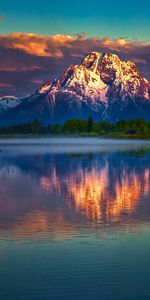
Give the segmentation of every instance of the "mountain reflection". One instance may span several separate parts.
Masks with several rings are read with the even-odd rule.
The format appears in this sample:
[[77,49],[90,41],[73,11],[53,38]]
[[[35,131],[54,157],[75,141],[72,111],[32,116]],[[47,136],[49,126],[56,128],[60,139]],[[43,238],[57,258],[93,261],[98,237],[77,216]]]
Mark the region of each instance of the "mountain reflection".
[[70,208],[75,209],[75,212],[79,212],[89,220],[93,222],[110,223],[120,221],[122,216],[127,215],[132,215],[138,207],[138,202],[144,197],[149,194],[150,180],[150,169],[146,169],[140,174],[136,173],[135,170],[131,170],[128,174],[124,168],[119,179],[117,176],[114,181],[112,177],[109,176],[109,165],[107,165],[101,169],[97,169],[93,166],[92,170],[84,171],[82,168],[75,173],[67,176],[62,179],[56,175],[56,169],[47,177],[41,177],[40,183],[42,188],[47,192],[55,191],[56,193],[61,194],[65,189],[65,198],[66,202]]
[[79,225],[84,227],[86,224],[100,226],[139,222],[147,219],[150,215],[150,153],[145,153],[139,157],[134,153],[106,153],[76,156],[61,154],[42,154],[37,157],[36,155],[20,156],[13,157],[9,155],[1,157],[0,166],[0,230],[1,234],[10,234],[15,237],[29,237],[39,233],[48,233],[57,236],[66,236],[74,233]]

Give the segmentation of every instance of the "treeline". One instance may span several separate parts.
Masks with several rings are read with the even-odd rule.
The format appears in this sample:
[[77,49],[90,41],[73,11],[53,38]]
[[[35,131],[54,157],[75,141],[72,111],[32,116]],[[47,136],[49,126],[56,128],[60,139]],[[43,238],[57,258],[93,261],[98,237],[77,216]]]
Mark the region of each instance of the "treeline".
[[28,124],[23,124],[14,126],[0,127],[0,135],[15,134],[35,134],[33,135],[39,134],[66,135],[74,134],[85,135],[99,135],[103,136],[108,135],[117,135],[121,134],[130,135],[150,135],[150,122],[146,121],[142,119],[132,119],[126,121],[122,120],[115,123],[101,121],[99,122],[93,122],[93,120],[90,116],[88,120],[76,119],[66,121],[63,125],[59,124],[51,125],[50,124],[46,125],[36,120]]
[[121,120],[115,123],[108,122],[104,121],[97,122],[93,122],[92,118],[91,117],[87,120],[82,120],[78,119],[74,120],[67,120],[61,128],[61,131],[68,134],[71,133],[78,133],[82,134],[87,133],[101,135],[110,135],[114,134],[119,135],[119,134],[134,135],[149,135],[150,133],[150,122],[146,121],[143,119],[139,119]]

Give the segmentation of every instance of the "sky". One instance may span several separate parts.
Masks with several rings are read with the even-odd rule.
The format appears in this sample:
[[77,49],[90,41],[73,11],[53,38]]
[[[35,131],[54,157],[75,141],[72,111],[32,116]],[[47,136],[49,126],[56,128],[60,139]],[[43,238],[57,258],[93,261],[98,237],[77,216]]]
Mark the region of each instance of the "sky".
[[117,53],[124,60],[130,59],[134,61],[144,76],[150,79],[150,1],[146,0],[140,1],[131,0],[121,1],[117,0],[111,1],[92,0],[61,1],[47,0],[43,1],[37,0],[6,0],[0,2],[0,58],[1,62],[0,69],[0,95],[11,94],[22,96],[33,92],[44,80],[58,78],[69,64],[79,63],[84,55],[93,50],[102,51],[109,51]]

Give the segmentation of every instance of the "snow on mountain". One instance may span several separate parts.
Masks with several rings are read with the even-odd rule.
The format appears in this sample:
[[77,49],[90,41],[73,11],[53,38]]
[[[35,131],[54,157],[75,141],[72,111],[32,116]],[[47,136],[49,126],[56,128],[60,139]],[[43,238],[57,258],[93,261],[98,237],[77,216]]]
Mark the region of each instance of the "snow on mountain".
[[138,71],[135,64],[131,61],[129,61],[125,62],[120,60],[118,56],[114,54],[106,53],[100,62],[98,69],[101,78],[104,82],[110,86],[112,85],[113,91],[115,91],[115,96],[117,89],[120,94],[124,100],[128,96],[133,98],[138,97],[142,97],[148,100],[149,100],[149,83]]
[[108,53],[104,54],[97,52],[92,52],[85,57],[80,65],[70,66],[57,82],[55,85],[53,85],[48,95],[52,100],[53,104],[57,101],[57,97],[60,93],[66,97],[67,95],[73,99],[77,102],[80,101],[90,105],[94,105],[94,109],[99,109],[99,106],[103,105],[108,106],[110,100],[114,101],[119,99],[124,100],[131,98],[135,101],[135,98],[142,98],[149,101],[149,82],[138,72],[134,63],[130,61],[126,62],[121,61],[117,55]]
[[7,110],[15,107],[21,103],[21,99],[17,98],[13,96],[3,96],[5,97],[0,97],[0,111],[5,111]]
[[116,92],[119,92],[122,97],[125,98],[129,96],[133,97],[138,96],[142,97],[149,100],[149,92],[148,94],[149,85],[148,81],[138,72],[134,63],[130,61],[125,62],[121,61],[117,55],[108,53],[104,54],[97,52],[92,52],[86,56],[80,65],[74,66],[69,67],[60,80],[61,87],[65,90],[74,90],[77,95],[78,93],[86,98],[90,97],[102,101],[107,102],[109,96],[109,92],[113,92],[114,96],[116,96]]
[[49,80],[45,82],[37,91],[38,94],[43,94],[47,93],[50,89],[52,85],[52,82]]
[[85,118],[91,116],[96,120],[108,120],[115,121],[119,119],[125,119],[137,117],[145,118],[150,120],[150,87],[149,83],[138,71],[135,64],[131,61],[123,62],[116,54],[96,52],[91,52],[82,60],[81,64],[69,66],[60,79],[53,82],[48,81],[43,84],[33,95],[28,97],[19,103],[20,100],[16,99],[15,102],[8,101],[8,103],[14,103],[14,105],[12,110],[8,104],[8,113],[2,121],[4,123],[8,121],[12,123],[28,122],[34,119],[39,119],[40,121],[50,123],[63,122],[68,119],[80,117]]

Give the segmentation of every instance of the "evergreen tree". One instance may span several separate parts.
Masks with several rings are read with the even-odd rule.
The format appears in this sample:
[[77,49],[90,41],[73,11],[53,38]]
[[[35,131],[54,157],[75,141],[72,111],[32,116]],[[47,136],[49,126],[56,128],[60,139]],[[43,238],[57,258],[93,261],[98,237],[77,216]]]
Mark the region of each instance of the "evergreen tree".
[[92,117],[89,117],[87,123],[87,131],[90,132],[92,131],[93,124],[93,120]]

